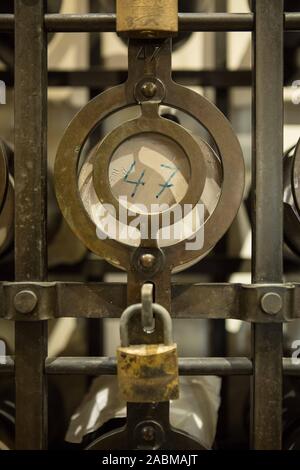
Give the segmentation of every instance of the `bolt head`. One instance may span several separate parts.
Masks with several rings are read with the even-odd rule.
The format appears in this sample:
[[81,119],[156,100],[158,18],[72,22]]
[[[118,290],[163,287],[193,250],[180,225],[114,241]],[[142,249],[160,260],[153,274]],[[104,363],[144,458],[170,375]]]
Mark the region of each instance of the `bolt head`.
[[141,431],[141,435],[143,440],[147,442],[153,441],[155,438],[155,430],[153,426],[144,426]]
[[38,302],[38,300],[36,294],[32,291],[28,290],[24,290],[19,292],[15,295],[14,302],[15,309],[20,313],[23,314],[27,314],[32,313]]
[[152,269],[155,265],[156,259],[154,255],[149,253],[145,253],[147,254],[143,254],[140,258],[140,263],[143,268],[148,270]]
[[271,315],[275,315],[279,313],[281,310],[283,305],[283,301],[281,296],[277,293],[273,292],[268,293],[264,294],[261,300],[261,304],[262,310],[266,313]]
[[157,86],[154,82],[150,82],[150,81],[144,83],[141,88],[142,94],[147,98],[153,98],[157,91]]

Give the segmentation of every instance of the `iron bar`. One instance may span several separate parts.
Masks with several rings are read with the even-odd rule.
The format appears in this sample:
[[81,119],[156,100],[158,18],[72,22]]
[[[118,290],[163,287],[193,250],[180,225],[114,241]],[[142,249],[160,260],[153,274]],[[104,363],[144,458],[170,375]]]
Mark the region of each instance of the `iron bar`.
[[[72,70],[68,71],[60,70],[50,70],[48,74],[48,85],[52,87],[63,86],[98,88],[105,88],[117,85],[125,81],[128,74],[127,70],[107,70],[100,67],[93,67],[88,70]],[[234,71],[226,70],[203,70],[199,71],[187,70],[175,70],[172,75],[175,81],[183,85],[190,86],[199,86],[216,87],[221,86],[225,88],[232,87],[251,87],[251,70],[238,70]],[[0,79],[4,81],[7,87],[12,87],[14,79],[12,71],[0,71]]]
[[[174,318],[237,319],[244,321],[271,324],[275,322],[280,323],[300,318],[300,284],[258,284],[254,285],[221,283],[213,284],[197,284],[175,283],[171,285],[172,297],[171,313]],[[89,282],[85,283],[73,282],[27,282],[13,283],[5,282],[0,284],[0,317],[9,320],[25,321],[29,323],[56,318],[68,317],[81,318],[119,318],[127,305],[126,284]],[[36,306],[29,312],[25,313],[17,309],[14,301],[15,297],[20,291],[25,292],[29,291],[37,300]],[[277,312],[265,311],[262,299],[270,293],[279,299],[281,306]]]
[[[86,336],[88,356],[101,356],[103,353],[103,340],[104,328],[103,321],[98,318],[94,319],[91,319],[86,322]],[[97,67],[99,68],[103,61],[102,56],[102,40],[100,34],[93,33],[89,35],[89,64],[90,68]],[[98,126],[97,131],[94,131],[90,139],[90,144],[92,148],[104,137],[102,126]],[[89,87],[89,99],[92,99],[103,91],[105,91],[99,87],[99,80],[98,80],[95,87]],[[90,12],[95,13],[99,10],[99,5],[98,0],[89,0],[88,4]],[[96,280],[102,280],[102,275],[101,278]],[[105,85],[106,88],[107,84],[109,81]]]
[[[252,13],[224,13],[198,14],[196,13],[188,14],[181,13],[179,16],[179,31],[252,31],[254,21]],[[114,32],[116,29],[116,18],[114,14],[45,14],[45,27],[48,32]],[[298,31],[300,28],[300,13],[285,13],[285,31]],[[13,14],[0,14],[0,31],[13,31],[14,28],[15,18]]]
[[[196,375],[249,375],[252,371],[252,365],[250,360],[246,358],[183,358],[179,360],[179,373],[186,376],[187,375],[191,376]],[[71,373],[80,374],[103,375],[107,374],[112,375],[116,374],[116,358],[58,358],[56,359],[48,359],[46,363],[46,369],[48,374],[62,374]]]
[[[15,184],[15,271],[16,281],[36,281],[45,279],[47,271],[46,230],[46,167],[47,163],[46,150],[47,143],[46,132],[47,102],[47,40],[43,25],[44,15],[44,0],[36,0],[29,2],[25,0],[15,0],[15,18],[16,22],[15,37],[15,162],[14,166]],[[21,321],[15,324],[15,338],[16,368],[15,372],[16,396],[16,449],[41,449],[46,447],[47,437],[47,389],[44,371],[44,362],[47,355],[47,323],[41,321],[31,324]]]
[[[283,13],[283,1],[256,0],[256,14],[180,14],[179,21],[181,31],[254,31],[254,172],[253,283],[277,285],[276,291],[282,295],[283,308],[279,316],[266,316],[261,307],[262,288],[233,285],[173,286],[173,315],[182,318],[237,318],[257,322],[253,328],[253,360],[246,358],[184,358],[179,361],[181,375],[253,375],[252,412],[252,435],[254,449],[279,449],[281,445],[282,370],[286,375],[300,375],[300,367],[293,359],[282,357],[282,322],[297,310],[300,299],[296,289],[282,284],[282,183],[283,99],[283,31],[300,31],[300,13]],[[0,31],[15,31],[15,177],[16,207],[15,230],[16,282],[43,281],[46,277],[46,134],[47,94],[46,32],[96,32],[115,31],[115,15],[44,15],[43,0],[15,0],[15,15],[0,15]],[[45,289],[40,294],[35,321],[25,321],[13,311],[14,288],[18,288],[17,282],[14,287],[4,288],[10,296],[8,302],[3,292],[4,307],[0,309],[16,318],[16,361],[9,357],[4,365],[0,361],[0,374],[15,373],[16,389],[16,448],[21,449],[41,449],[46,447],[47,435],[47,396],[46,375],[65,374],[99,375],[116,373],[116,358],[47,358],[47,323],[39,319],[68,315],[93,318],[119,317],[126,302],[126,288],[117,284],[108,294],[96,284],[88,285],[54,284],[52,291]],[[53,71],[49,74],[50,85],[83,86],[102,87],[119,83],[126,78],[127,71],[106,71],[98,70],[69,72]],[[188,85],[217,86],[240,86],[243,78],[244,87],[250,85],[249,71],[216,71],[192,72],[180,71],[174,74],[176,80]],[[6,73],[7,85],[13,81],[12,73]]]
[[[226,357],[228,348],[227,339],[226,320],[222,319],[209,322],[210,355],[218,357]],[[223,378],[221,388],[221,405],[219,411],[219,416],[217,428],[217,439],[224,437],[228,434],[229,401],[229,387],[228,379]],[[219,32],[214,34],[214,47],[215,61],[214,66],[221,71],[226,71],[228,68],[227,64],[228,46],[227,42],[228,36],[228,32]],[[215,88],[215,103],[218,109],[230,120],[230,112],[231,96],[229,88],[221,84],[221,85]],[[230,234],[230,230],[217,245],[215,249],[218,253],[228,253],[228,243]],[[227,0],[216,0],[215,3],[216,12],[227,12]],[[221,269],[213,281],[218,282],[228,281],[228,277],[224,277],[224,273]]]
[[[210,357],[206,358],[179,358],[179,371],[180,375],[216,375],[221,376],[244,375],[251,375],[253,371],[252,361],[248,358],[244,357]],[[58,357],[56,358],[47,358],[45,367],[47,375],[89,375],[93,376],[104,375],[116,375],[116,359],[113,357]],[[283,358],[283,371],[286,376],[300,376],[300,363],[290,358]],[[14,357],[7,356],[0,361],[0,375],[10,375],[14,373]]]
[[[268,0],[256,0],[255,21],[255,30],[253,40],[254,72],[253,147],[253,200],[254,204],[253,231],[253,258],[252,278],[254,283],[262,283],[282,282],[283,219],[282,210],[282,190],[283,186],[282,171],[283,137],[283,0],[272,2]],[[258,323],[253,326],[252,334],[254,371],[252,389],[252,445],[255,449],[274,450],[281,448],[282,420],[282,326],[277,324],[263,325]]]

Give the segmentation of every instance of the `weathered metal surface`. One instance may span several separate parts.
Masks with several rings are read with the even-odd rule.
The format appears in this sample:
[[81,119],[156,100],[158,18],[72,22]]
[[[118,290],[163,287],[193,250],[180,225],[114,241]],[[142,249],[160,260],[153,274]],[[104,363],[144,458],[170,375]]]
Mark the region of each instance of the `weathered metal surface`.
[[[114,111],[136,104],[135,86],[144,79],[154,77],[165,85],[165,97],[158,97],[162,104],[186,111],[202,125],[208,129],[213,137],[219,150],[223,173],[222,190],[217,206],[205,223],[204,230],[204,244],[200,249],[186,250],[186,239],[164,248],[165,262],[165,270],[171,270],[187,264],[205,255],[216,243],[226,231],[233,221],[242,199],[244,183],[244,165],[240,146],[229,123],[221,112],[202,96],[174,83],[171,79],[171,54],[170,41],[150,42],[145,46],[143,41],[131,41],[129,49],[129,64],[128,79],[125,84],[106,91],[87,104],[77,115],[66,130],[59,147],[55,164],[55,184],[58,201],[63,214],[74,232],[89,249],[119,267],[130,270],[134,247],[122,244],[112,239],[100,240],[96,234],[96,226],[83,206],[78,189],[77,173],[75,169],[83,146],[91,130],[103,119]],[[104,196],[108,196],[110,191],[105,191]]]
[[[260,323],[254,329],[254,389],[253,437],[254,447],[261,449],[279,448],[281,431],[281,390],[282,354],[281,325],[273,323],[299,317],[299,289],[297,285],[281,285],[282,215],[280,211],[282,179],[281,167],[282,127],[281,113],[282,109],[282,32],[284,27],[290,30],[300,28],[300,14],[283,14],[282,1],[272,3],[265,0],[257,0],[256,15],[180,15],[179,20],[181,30],[249,30],[255,29],[255,86],[255,150],[256,164],[254,168],[255,192],[254,258],[253,281],[270,284],[263,286],[178,286],[172,286],[172,315],[180,317],[239,318]],[[16,225],[18,233],[16,269],[18,281],[42,280],[45,270],[45,198],[45,174],[43,168],[45,164],[45,95],[46,91],[45,66],[46,53],[43,26],[57,30],[95,31],[115,29],[115,15],[47,15],[44,20],[41,1],[17,0],[15,15],[0,16],[0,29],[12,30],[16,19],[16,160],[19,185],[17,189],[18,206]],[[46,437],[45,420],[46,399],[44,370],[46,354],[46,339],[45,322],[32,323],[31,320],[60,316],[74,308],[75,316],[119,316],[126,304],[126,289],[123,285],[111,288],[117,299],[97,285],[30,285],[26,283],[2,286],[0,313],[2,317],[18,320],[16,330],[17,440],[18,448],[42,448]],[[184,364],[194,370],[225,374],[236,371],[252,373],[252,364],[246,357],[242,362],[224,358],[200,360],[196,368],[194,361]],[[90,364],[86,358],[71,360],[62,358],[46,363],[47,373],[74,371],[111,370],[111,360],[100,365],[92,357]],[[32,288],[38,299],[37,307],[26,317],[31,323],[26,323],[20,313],[16,314],[13,304],[14,297],[19,290]],[[277,313],[263,306],[262,298],[270,293],[280,297],[283,307]],[[170,280],[167,276],[162,282],[160,294],[163,302],[171,302]],[[299,374],[299,366],[286,357],[283,362],[285,373]],[[129,408],[129,416],[132,420],[124,439],[132,436],[134,416],[140,420],[139,408]],[[127,292],[129,300],[137,295],[137,282],[133,274],[134,289]],[[8,361],[0,370],[12,370],[14,362]],[[114,442],[118,446],[120,434],[116,434]],[[27,215],[31,223],[21,224]],[[82,294],[87,294],[88,306],[83,300]],[[163,429],[168,427],[168,421],[163,423]],[[161,294],[165,286],[167,290],[166,295]]]
[[[243,321],[263,323],[280,323],[300,318],[300,284],[293,283],[281,284],[220,284],[172,284],[170,292],[166,294],[171,297],[171,314],[173,318],[183,318],[238,319]],[[127,305],[127,288],[125,284],[112,283],[38,282],[25,282],[13,283],[5,282],[0,284],[0,318],[21,321],[34,321],[65,317],[86,318],[119,318]],[[24,290],[29,290],[35,293],[39,303],[30,314],[22,315],[16,311],[14,305],[15,294]],[[267,293],[277,293],[281,298],[283,303],[279,313],[271,315],[266,313],[261,306],[261,299]],[[140,302],[140,296],[136,297],[131,297]]]
[[[16,281],[44,281],[47,271],[46,230],[46,193],[47,183],[46,178],[47,158],[46,154],[47,142],[46,132],[47,126],[47,41],[44,26],[44,0],[15,0],[15,7],[15,113],[15,162],[14,166],[15,186],[15,273]],[[15,330],[16,435],[16,449],[42,449],[47,447],[47,395],[46,378],[44,374],[44,364],[47,354],[47,323],[40,321],[33,323],[20,321],[16,323]]]
[[138,345],[118,348],[117,355],[119,388],[122,396],[127,402],[147,403],[168,401],[179,397],[178,369],[177,356],[177,348],[175,344],[166,346],[162,344],[156,345]]
[[155,330],[155,322],[153,308],[153,284],[149,283],[145,283],[142,287],[141,292],[141,301],[142,305],[141,314],[141,321],[144,332],[151,333]]
[[13,156],[13,152],[11,148],[7,143],[0,139],[0,255],[12,244],[14,227],[14,197],[13,178],[9,170],[12,166]]
[[[282,194],[283,190],[283,167],[282,163],[283,143],[283,0],[272,2],[265,0],[255,0],[255,27],[253,52],[254,58],[254,68],[253,163],[253,261],[252,278],[254,283],[282,283],[283,214]],[[282,325],[278,324],[267,325],[255,324],[253,328],[253,353],[254,373],[252,387],[252,446],[256,449],[281,449],[282,421]]]
[[118,33],[130,37],[141,37],[145,38],[164,37],[175,35],[178,31],[178,0],[153,0],[150,2],[147,0],[117,0],[117,20],[116,29]]
[[[218,375],[222,376],[239,375],[251,375],[252,371],[252,363],[250,359],[243,357],[211,358],[178,358],[179,375],[191,375]],[[80,357],[62,357],[58,358],[48,358],[46,361],[46,373],[52,375],[68,374],[83,375],[116,375],[117,371],[117,362],[116,358],[92,357],[94,358]],[[300,374],[300,365],[297,366],[292,364],[292,358],[284,359],[284,367],[288,373]],[[0,372],[13,372],[13,360],[8,357],[8,365],[0,367]]]
[[284,162],[284,191],[283,195],[284,211],[284,230],[285,240],[288,245],[296,254],[300,255],[300,194],[300,139],[293,153],[285,155]]
[[189,435],[170,426],[169,401],[164,403],[144,404],[128,403],[127,408],[127,422],[126,426],[101,437],[88,446],[87,450],[97,450],[114,449],[123,450],[127,449],[148,450],[205,450],[203,446]]
[[[86,70],[81,70],[75,69],[71,71],[61,70],[49,70],[48,75],[48,80],[49,86],[53,87],[70,86],[75,87],[106,88],[108,83],[111,86],[115,86],[125,81],[127,77],[127,71],[122,69],[107,70],[100,66],[96,68],[92,67]],[[174,80],[182,85],[188,86],[235,87],[251,87],[251,70],[230,70],[212,69],[214,70],[201,69],[201,71],[189,70],[177,70],[173,72],[173,76]],[[13,87],[13,75],[12,71],[8,71],[0,70],[0,77],[5,83],[7,87]]]
[[117,350],[118,378],[120,392],[123,398],[127,402],[142,403],[161,402],[168,401],[179,397],[179,387],[178,368],[177,345],[173,342],[172,325],[172,321],[169,313],[165,308],[153,302],[152,307],[156,322],[155,329],[159,326],[163,333],[163,344],[153,344],[156,338],[153,339],[153,333],[147,333],[149,344],[143,344],[143,335],[137,338],[137,342],[139,338],[141,343],[134,345],[130,345],[129,331],[130,325],[130,321],[137,313],[138,315],[135,319],[135,324],[142,323],[142,304],[137,304],[129,306],[122,314],[120,321],[120,333],[121,345]]
[[7,163],[8,165],[6,154],[6,149],[4,144],[2,140],[0,140],[0,214],[1,212],[5,198],[8,185],[8,172]]
[[[245,375],[249,376],[253,373],[253,368],[251,359],[244,357],[221,357],[195,358],[178,358],[179,376],[207,375],[228,376]],[[117,361],[115,357],[57,357],[46,359],[45,370],[48,375],[87,375],[91,376],[108,375],[116,375],[117,371]],[[300,376],[300,363],[291,358],[283,358],[283,374],[289,376]],[[14,373],[14,358],[9,356],[1,357],[0,368],[0,374],[5,375],[9,375]]]
[[298,210],[299,212],[300,210],[300,140],[299,140],[295,150],[295,156],[293,164],[293,169],[292,182],[293,190]]
[[[253,31],[254,15],[250,13],[219,13],[199,14],[195,13],[187,14],[179,13],[178,17],[179,21],[179,31]],[[45,14],[45,29],[49,32],[116,32],[116,14]],[[285,30],[292,31],[296,31],[300,29],[300,13],[285,13]],[[15,19],[13,14],[4,14],[0,16],[0,31],[13,31],[14,27]]]

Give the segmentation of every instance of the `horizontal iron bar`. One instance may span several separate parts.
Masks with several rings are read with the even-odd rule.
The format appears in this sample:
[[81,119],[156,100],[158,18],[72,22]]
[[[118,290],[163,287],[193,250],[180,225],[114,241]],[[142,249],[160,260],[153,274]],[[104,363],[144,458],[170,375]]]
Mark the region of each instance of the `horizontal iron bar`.
[[[222,284],[174,284],[172,286],[172,300],[171,313],[173,318],[181,318],[238,319],[244,321],[263,323],[278,323],[293,320],[300,317],[300,284]],[[27,321],[45,320],[64,317],[85,318],[119,318],[127,305],[127,284],[113,283],[42,282],[28,282],[24,283],[2,282],[0,286],[0,317],[8,320]],[[15,295],[21,291],[31,291],[37,299],[36,305],[32,311],[25,314],[17,311],[14,303]],[[262,299],[268,293],[273,295],[266,302],[267,307],[263,308]],[[271,312],[266,312],[271,301]],[[272,305],[275,296],[275,306]]]
[[[95,69],[66,71],[58,70],[50,70],[48,73],[48,86],[52,87],[63,86],[101,88],[105,88],[117,85],[123,82],[127,79],[128,74],[128,70],[108,70],[100,68],[93,68]],[[220,87],[224,88],[237,86],[238,87],[250,87],[252,82],[252,72],[249,70],[243,70],[233,71],[232,70],[203,70],[199,71],[185,70],[178,70],[173,72],[172,75],[175,81],[187,86],[197,86]],[[0,71],[0,79],[4,81],[7,87],[12,87],[14,79],[13,74],[9,71]]]
[[[179,371],[180,375],[249,375],[252,373],[252,364],[250,360],[245,358],[232,357],[234,358],[179,358]],[[87,375],[115,375],[117,370],[117,365],[116,358],[97,358],[83,357],[79,358],[61,357],[62,358],[47,359],[46,364],[46,368],[47,374],[56,375],[66,374]]]
[[[253,14],[226,14],[228,13],[198,14],[194,13],[188,14],[182,14],[179,14],[179,30],[182,31],[242,31],[251,31],[253,23]],[[116,30],[116,16],[113,14],[106,14],[68,15],[50,14],[45,16],[45,22],[47,30],[53,32],[79,32],[90,31],[95,32],[99,31],[112,32]]]
[[[179,31],[252,31],[254,23],[253,13],[195,13],[187,14],[181,13],[179,16]],[[45,14],[45,27],[48,32],[114,32],[116,29],[116,18],[115,14]],[[285,29],[288,31],[296,31],[300,29],[300,13],[285,13]],[[0,14],[0,31],[12,31],[14,28],[14,14]]]
[[[252,361],[245,357],[230,357],[224,358],[220,357],[208,358],[179,358],[179,372],[181,376],[204,375],[217,375],[221,376],[242,375],[251,375],[253,371]],[[116,375],[116,358],[112,357],[59,357],[57,358],[47,358],[46,363],[46,373],[50,375],[89,375],[93,376],[104,375]],[[300,375],[300,361],[298,364],[292,358],[283,358],[283,370],[285,375]],[[14,374],[14,359],[8,355],[0,364],[0,374]]]

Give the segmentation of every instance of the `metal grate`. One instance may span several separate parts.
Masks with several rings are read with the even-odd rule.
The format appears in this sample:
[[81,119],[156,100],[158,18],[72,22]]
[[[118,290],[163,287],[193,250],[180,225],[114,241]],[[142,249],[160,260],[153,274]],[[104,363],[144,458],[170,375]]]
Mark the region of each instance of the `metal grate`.
[[[0,317],[15,320],[15,358],[7,358],[6,364],[0,366],[0,373],[14,373],[16,388],[16,448],[21,449],[44,449],[47,445],[47,374],[114,374],[116,369],[115,360],[107,358],[47,358],[47,319],[62,316],[87,317],[101,318],[119,316],[126,303],[126,287],[121,285],[115,286],[119,295],[112,295],[112,286],[99,284],[46,283],[47,267],[46,217],[47,87],[47,32],[68,31],[102,32],[115,30],[115,16],[94,14],[80,15],[44,15],[44,0],[15,0],[15,15],[0,15],[0,31],[15,31],[15,69],[14,76],[15,98],[15,283],[3,283],[0,294],[1,300]],[[300,13],[283,14],[283,1],[256,0],[256,14],[180,14],[180,29],[186,31],[253,31],[253,186],[254,190],[253,225],[253,263],[252,274],[253,284],[250,289],[235,285],[216,284],[191,286],[194,295],[199,295],[198,310],[183,312],[182,305],[188,306],[188,298],[181,295],[180,286],[174,287],[173,314],[187,318],[205,317],[222,319],[236,317],[252,322],[253,358],[230,358],[180,359],[181,374],[252,375],[252,446],[257,449],[280,449],[281,443],[282,363],[285,374],[300,374],[300,368],[287,358],[282,359],[282,320],[296,318],[299,314],[299,286],[282,284],[282,190],[283,106],[283,30],[300,30]],[[17,292],[25,289],[35,292],[39,301],[34,315],[27,317],[17,312],[14,305],[14,297]],[[283,295],[284,302],[281,316],[269,316],[262,312],[260,304],[261,294],[275,291]],[[101,86],[101,77],[95,75],[97,86]],[[88,313],[85,308],[86,303],[91,307]],[[236,75],[235,84],[241,83]],[[202,309],[201,301],[207,302]]]

